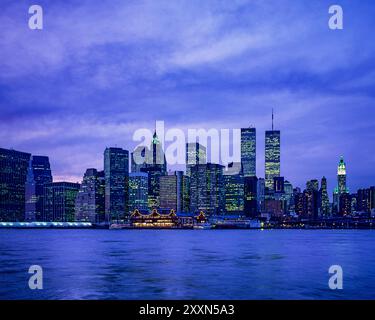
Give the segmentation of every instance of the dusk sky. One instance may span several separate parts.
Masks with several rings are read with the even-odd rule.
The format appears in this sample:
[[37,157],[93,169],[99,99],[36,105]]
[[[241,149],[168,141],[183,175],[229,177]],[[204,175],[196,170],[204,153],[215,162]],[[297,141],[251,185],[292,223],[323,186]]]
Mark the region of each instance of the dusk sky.
[[[153,128],[156,120],[164,120],[167,128],[239,128],[254,125],[257,129],[257,175],[264,177],[264,131],[271,128],[271,109],[275,110],[275,128],[281,130],[281,173],[295,186],[304,187],[306,180],[327,176],[330,194],[336,183],[336,170],[340,155],[345,156],[350,191],[375,184],[375,11],[375,1],[282,1],[233,0],[221,1],[132,1],[13,1],[2,1],[0,17],[0,147],[49,156],[55,181],[80,181],[87,167],[103,168],[103,153],[106,146],[117,146],[131,150],[136,144],[131,138],[137,128]],[[42,5],[44,12],[44,30],[28,29],[28,7],[33,4]],[[340,4],[344,11],[344,30],[330,30],[328,9],[331,4]]]

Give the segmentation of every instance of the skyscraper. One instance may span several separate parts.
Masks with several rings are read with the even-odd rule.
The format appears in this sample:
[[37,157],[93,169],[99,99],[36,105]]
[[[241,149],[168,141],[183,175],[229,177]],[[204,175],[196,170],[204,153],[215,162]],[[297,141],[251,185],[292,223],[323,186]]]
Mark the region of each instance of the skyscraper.
[[164,210],[169,210],[173,209],[177,212],[189,212],[189,177],[184,175],[183,171],[176,171],[171,174],[165,175],[160,177],[160,208]]
[[17,151],[4,149],[0,148],[0,221],[24,221],[25,217],[25,186],[29,162],[31,154]]
[[76,198],[75,207],[75,211],[76,221],[84,221],[101,224],[105,222],[105,182],[104,171],[98,171],[95,169],[91,168],[87,169],[84,175],[83,180]]
[[187,143],[186,146],[186,175],[189,176],[191,175],[191,169],[194,165],[199,164],[206,164],[207,162],[207,158],[206,147],[196,142],[194,143]]
[[195,212],[202,210],[209,215],[222,214],[225,209],[225,197],[223,181],[223,170],[224,166],[218,164],[209,163],[205,164],[200,164],[196,165],[191,168],[190,189],[190,211]]
[[272,114],[272,130],[265,132],[265,187],[271,190],[273,187],[273,181],[274,177],[280,177],[280,130],[274,130],[273,121],[273,112]]
[[44,184],[52,182],[52,177],[49,159],[47,156],[32,156],[29,163],[26,186],[25,205],[25,221],[43,221],[43,204],[44,188]]
[[241,171],[241,163],[230,163],[227,170],[225,171],[223,176],[224,180],[225,198],[225,212],[228,214],[243,214],[244,208],[244,178]]
[[334,207],[334,212],[336,213],[343,214],[342,210],[343,208],[339,205],[344,203],[345,207],[345,212],[349,211],[348,210],[348,206],[347,202],[349,201],[349,198],[345,196],[343,200],[341,200],[341,197],[349,193],[349,191],[346,184],[346,164],[344,161],[343,156],[341,156],[338,164],[337,171],[337,185],[334,191],[333,197]]
[[129,174],[129,211],[132,212],[137,209],[141,212],[148,212],[148,174],[143,172],[133,172]]
[[141,168],[141,172],[144,172],[148,174],[148,206],[150,210],[154,209],[158,209],[160,206],[160,177],[166,174],[167,169],[167,165],[165,156],[162,145],[155,131],[153,137],[149,151],[146,157],[146,168]]
[[241,128],[241,161],[243,173],[243,176],[246,177],[256,176],[256,128]]
[[255,175],[250,177],[244,177],[244,216],[253,218],[257,216],[259,211],[258,206],[258,179]]
[[106,148],[104,154],[105,191],[105,210],[106,222],[110,223],[113,219],[119,220],[124,219],[126,213],[128,212],[127,208],[128,202],[128,188],[129,166],[129,151],[119,148],[112,148]]
[[48,183],[44,185],[44,189],[43,206],[44,206],[43,215],[44,215],[43,220],[49,222],[53,221],[60,222],[71,222],[75,221],[75,203],[76,197],[80,188],[80,184],[76,183],[66,182],[56,182],[52,183]]
[[330,207],[327,185],[327,180],[324,176],[321,180],[320,196],[321,204],[321,211],[322,215],[326,217],[326,216],[330,215]]
[[146,158],[146,167],[149,167],[157,169],[164,174],[167,170],[167,164],[165,155],[163,149],[163,147],[157,135],[156,131],[155,131],[152,138],[151,145],[149,150],[145,150],[147,151]]

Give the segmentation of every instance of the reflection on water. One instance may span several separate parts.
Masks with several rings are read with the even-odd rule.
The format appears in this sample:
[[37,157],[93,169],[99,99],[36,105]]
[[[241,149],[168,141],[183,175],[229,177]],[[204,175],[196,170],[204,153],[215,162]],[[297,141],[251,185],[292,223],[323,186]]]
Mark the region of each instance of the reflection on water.
[[[7,299],[349,299],[375,299],[375,231],[343,230],[212,230],[203,231],[181,230],[15,230],[0,230],[0,299]],[[333,291],[328,288],[328,268],[334,264],[340,264],[344,271],[344,290]],[[44,273],[44,290],[32,290],[28,288],[28,267],[34,264],[42,266]]]

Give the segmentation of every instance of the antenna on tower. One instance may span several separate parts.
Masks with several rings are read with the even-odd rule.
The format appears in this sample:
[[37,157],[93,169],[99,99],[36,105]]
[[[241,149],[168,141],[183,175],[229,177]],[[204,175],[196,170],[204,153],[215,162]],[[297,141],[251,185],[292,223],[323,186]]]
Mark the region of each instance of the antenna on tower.
[[272,131],[274,131],[274,112],[272,107]]

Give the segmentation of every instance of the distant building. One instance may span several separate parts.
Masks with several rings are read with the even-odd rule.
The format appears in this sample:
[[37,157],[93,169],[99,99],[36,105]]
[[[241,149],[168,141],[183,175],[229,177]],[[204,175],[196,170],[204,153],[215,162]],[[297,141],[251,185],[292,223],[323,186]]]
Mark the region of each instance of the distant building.
[[265,184],[266,188],[271,189],[273,188],[273,184],[274,178],[280,176],[280,130],[273,130],[273,113],[272,116],[272,130],[265,132]]
[[167,169],[167,165],[165,156],[162,145],[155,131],[151,144],[150,149],[146,158],[146,168],[142,168],[140,172],[144,172],[148,174],[148,206],[149,210],[158,209],[160,208],[160,177],[166,175]]
[[321,204],[321,213],[323,217],[326,217],[330,215],[330,205],[328,193],[327,182],[327,180],[324,176],[321,181],[320,196]]
[[241,172],[241,163],[230,163],[227,170],[224,173],[223,177],[224,181],[225,197],[225,212],[228,214],[243,214],[244,208],[244,178]]
[[98,171],[95,169],[91,168],[86,170],[86,172],[84,175],[83,180],[76,198],[75,209],[76,221],[96,223],[100,224],[105,222],[105,178],[104,171]]
[[369,189],[360,189],[357,191],[356,198],[356,211],[364,213],[369,214],[371,213],[372,199],[372,192],[371,188],[367,188]]
[[265,209],[264,202],[265,204],[265,179],[263,178],[258,178],[257,187],[257,205],[260,212],[263,212]]
[[32,154],[0,148],[0,221],[7,221],[11,222],[24,221],[25,217],[25,185],[27,176],[27,172],[31,155]]
[[129,211],[133,212],[138,209],[140,212],[148,212],[148,174],[143,172],[134,172],[129,174]]
[[53,183],[49,183],[44,185],[44,215],[43,220],[47,222],[71,222],[75,221],[75,200],[80,188],[80,184],[76,183],[66,182],[55,182]]
[[293,188],[292,184],[288,181],[286,180],[284,183],[284,189],[285,207],[285,211],[288,213],[292,212],[294,209],[294,204],[293,199],[294,201],[293,192]]
[[[342,204],[346,206],[347,206],[347,203],[348,199],[347,195],[349,195],[349,190],[347,187],[346,175],[347,175],[346,169],[346,165],[342,156],[341,155],[340,160],[337,169],[337,186],[334,191],[333,198],[333,209],[335,214],[344,215],[344,211],[347,212],[347,207],[343,209],[340,205]],[[344,195],[345,200],[341,200],[341,197]]]
[[44,188],[44,184],[53,182],[49,160],[48,156],[32,156],[29,163],[26,186],[25,201],[25,221],[43,221],[43,206]]
[[128,211],[128,188],[129,166],[129,151],[119,148],[112,148],[106,148],[104,154],[104,163],[105,185],[105,210],[106,222],[109,223],[113,220],[121,220],[125,218],[125,215]]
[[306,184],[306,190],[313,191],[318,191],[319,189],[319,183],[317,179],[312,179],[314,180],[309,180]]
[[162,176],[160,178],[160,209],[169,211],[173,210],[178,213],[183,213],[189,212],[189,177],[185,175],[183,171],[176,171],[171,174]]
[[193,212],[202,211],[209,215],[224,214],[225,206],[225,194],[223,176],[223,170],[224,166],[218,164],[208,163],[206,164],[200,164],[196,165],[191,168],[190,189],[190,210]]
[[206,164],[207,162],[207,154],[206,147],[196,142],[192,143],[186,143],[186,175],[190,177],[191,173],[191,169],[194,165],[199,164]]
[[245,177],[244,180],[244,214],[246,217],[255,218],[258,214],[259,211],[258,206],[258,179],[255,175],[250,177]]
[[243,173],[243,176],[246,177],[256,176],[256,128],[241,128],[241,161]]

